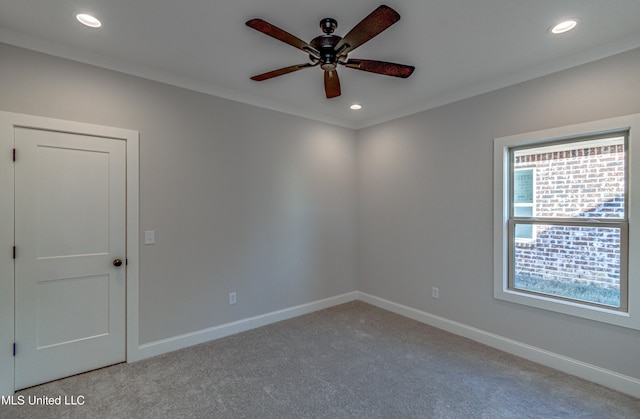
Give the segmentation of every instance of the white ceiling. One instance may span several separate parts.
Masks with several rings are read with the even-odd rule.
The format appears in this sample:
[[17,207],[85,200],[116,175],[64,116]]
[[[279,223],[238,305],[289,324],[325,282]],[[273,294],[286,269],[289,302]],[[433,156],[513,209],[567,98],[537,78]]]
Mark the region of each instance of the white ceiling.
[[[322,34],[318,24],[325,16],[338,20],[336,35],[344,36],[351,28],[382,3],[378,1],[316,0],[3,0],[0,4],[0,41],[232,99],[352,128],[360,128],[554,72],[640,46],[640,0],[392,0],[385,3],[399,12],[401,20],[348,56],[414,65],[417,69],[409,79],[399,79],[341,67],[339,71],[343,96],[327,100],[324,95],[322,69],[311,68],[261,82],[249,80],[252,75],[309,61],[303,52],[245,26],[246,20],[259,17],[306,41]],[[552,24],[569,17],[579,18],[578,28],[566,34],[553,36],[547,31]],[[103,27],[94,31],[74,21],[78,12],[92,13],[103,22]],[[356,102],[364,105],[361,111],[351,111],[348,106]]]

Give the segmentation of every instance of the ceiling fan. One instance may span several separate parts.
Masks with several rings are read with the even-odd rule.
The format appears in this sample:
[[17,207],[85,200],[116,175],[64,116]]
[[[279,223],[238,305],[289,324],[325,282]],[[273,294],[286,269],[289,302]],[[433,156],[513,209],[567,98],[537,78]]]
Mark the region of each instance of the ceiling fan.
[[396,11],[385,5],[381,5],[353,28],[343,38],[333,34],[337,26],[337,20],[330,18],[320,20],[320,26],[324,34],[315,38],[308,43],[261,19],[252,19],[246,22],[246,25],[263,33],[297,48],[308,54],[311,62],[286,67],[251,77],[252,80],[261,81],[311,67],[320,66],[324,71],[324,85],[327,98],[333,98],[341,95],[341,89],[336,66],[341,65],[350,68],[395,77],[408,78],[416,67],[389,62],[360,59],[348,59],[348,54],[398,21],[401,17]]

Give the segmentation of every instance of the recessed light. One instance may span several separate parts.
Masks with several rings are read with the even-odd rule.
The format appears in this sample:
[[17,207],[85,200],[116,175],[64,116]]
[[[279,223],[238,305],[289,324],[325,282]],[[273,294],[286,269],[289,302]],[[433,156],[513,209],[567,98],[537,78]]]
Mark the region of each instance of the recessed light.
[[350,109],[355,110],[359,110],[363,107],[359,104],[354,104],[350,106]]
[[98,19],[91,15],[87,14],[77,14],[76,17],[77,20],[84,25],[93,28],[98,28],[102,26],[102,24]]
[[554,34],[560,34],[565,33],[575,28],[577,24],[577,20],[573,19],[568,19],[553,26],[550,31]]

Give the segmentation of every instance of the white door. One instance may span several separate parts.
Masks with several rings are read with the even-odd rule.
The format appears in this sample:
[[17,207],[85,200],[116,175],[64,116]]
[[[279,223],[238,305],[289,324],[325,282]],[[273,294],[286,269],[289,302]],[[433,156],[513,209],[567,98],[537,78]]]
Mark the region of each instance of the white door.
[[[16,127],[14,133],[16,153],[15,172],[15,337],[16,346],[15,367],[15,390],[120,362],[125,360],[126,196],[126,145],[124,140],[36,129]],[[117,259],[124,261],[119,267],[113,262]]]

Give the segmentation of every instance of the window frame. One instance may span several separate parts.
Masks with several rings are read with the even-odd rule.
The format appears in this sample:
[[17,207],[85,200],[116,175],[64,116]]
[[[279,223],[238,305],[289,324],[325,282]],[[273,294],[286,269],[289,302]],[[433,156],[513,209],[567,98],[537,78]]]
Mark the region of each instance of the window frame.
[[[630,328],[640,331],[640,261],[627,255],[640,254],[640,113],[627,116],[508,136],[494,139],[494,298],[501,300]],[[586,303],[511,288],[510,262],[514,250],[521,242],[509,239],[510,229],[512,189],[510,183],[513,175],[511,157],[511,150],[531,147],[552,145],[556,143],[585,140],[595,136],[600,137],[611,134],[617,134],[628,130],[626,161],[627,178],[626,191],[626,216],[624,220],[598,219],[593,221],[579,220],[571,223],[582,223],[595,227],[605,227],[612,222],[617,226],[621,223],[626,223],[626,229],[621,229],[621,240],[627,239],[627,251],[623,252],[621,246],[621,309]],[[625,284],[628,305],[625,312],[622,297],[622,269],[627,273]],[[554,222],[562,222],[568,219],[553,219]]]

